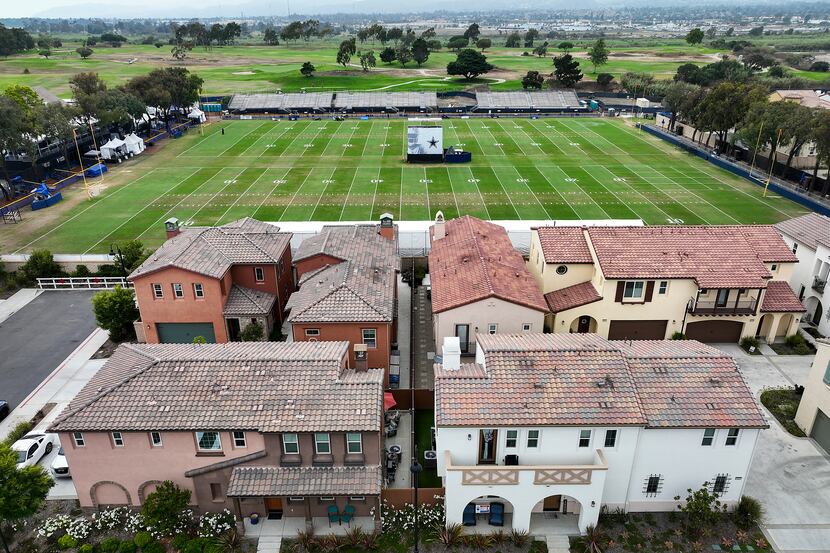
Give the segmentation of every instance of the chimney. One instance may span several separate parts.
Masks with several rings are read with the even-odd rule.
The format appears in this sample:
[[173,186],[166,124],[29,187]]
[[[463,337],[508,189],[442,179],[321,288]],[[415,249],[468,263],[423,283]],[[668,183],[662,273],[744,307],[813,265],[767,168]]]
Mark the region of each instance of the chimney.
[[170,239],[180,234],[180,223],[178,219],[174,217],[172,217],[165,222],[165,227],[167,238]]
[[391,241],[395,241],[395,230],[394,226],[393,217],[389,212],[383,213],[380,217],[380,221],[379,234],[383,237]]
[[442,211],[438,211],[436,215],[434,225],[433,240],[438,240],[443,238],[446,236],[445,221]]
[[355,364],[355,372],[366,372],[368,369],[368,361],[367,357],[368,353],[366,344],[360,343],[354,344]]
[[460,360],[461,356],[460,341],[459,337],[452,336],[444,337],[444,341],[442,349],[442,361],[444,370],[452,371],[456,371],[460,369]]

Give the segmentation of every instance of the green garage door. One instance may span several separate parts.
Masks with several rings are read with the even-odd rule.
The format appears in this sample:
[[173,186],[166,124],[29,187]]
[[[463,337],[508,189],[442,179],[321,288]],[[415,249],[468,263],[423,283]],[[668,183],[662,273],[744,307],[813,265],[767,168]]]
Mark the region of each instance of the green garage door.
[[814,423],[811,432],[811,436],[826,452],[830,453],[830,418],[822,411],[818,409]]
[[203,336],[208,343],[215,343],[216,339],[212,323],[157,323],[157,330],[160,343],[192,343],[195,336]]

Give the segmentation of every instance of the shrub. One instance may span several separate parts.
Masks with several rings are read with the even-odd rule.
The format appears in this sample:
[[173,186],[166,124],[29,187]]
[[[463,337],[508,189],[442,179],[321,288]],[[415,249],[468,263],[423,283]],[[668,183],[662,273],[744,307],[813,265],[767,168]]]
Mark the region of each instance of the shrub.
[[182,551],[189,540],[188,536],[184,534],[177,534],[172,540],[171,544],[175,551]]
[[806,345],[806,340],[799,334],[792,334],[794,335],[787,336],[785,340],[787,346],[792,347],[790,348],[795,348],[801,345]]
[[753,336],[744,336],[740,341],[740,345],[744,350],[749,351],[752,346],[756,349],[759,347],[759,342],[757,338]]
[[119,547],[121,543],[119,539],[115,537],[112,537],[104,539],[99,546],[101,553],[114,553],[119,550]]
[[733,516],[736,525],[743,530],[747,530],[760,523],[763,517],[763,506],[758,500],[752,497],[744,495],[739,502],[734,511]]
[[321,537],[318,542],[321,551],[326,552],[333,552],[338,550],[341,546],[339,538],[333,534],[329,534]]
[[671,339],[674,340],[683,340],[687,339],[686,335],[681,332],[677,331],[672,334]]
[[54,260],[52,253],[47,250],[35,250],[30,255],[27,261],[17,272],[24,282],[29,283],[34,283],[37,278],[46,278],[63,276],[64,272],[58,264]]
[[[214,539],[209,545],[208,548],[211,552],[232,553],[238,552],[242,544],[242,539],[235,527]],[[359,545],[359,542],[354,545]]]
[[135,536],[133,541],[138,548],[143,549],[153,540],[152,535],[148,532],[138,532]]
[[526,531],[512,530],[510,538],[514,546],[521,548],[527,545],[530,540],[530,534]]
[[807,355],[813,352],[810,347],[807,343],[801,343],[796,345],[793,349],[794,352],[799,355]]
[[206,543],[206,540],[202,538],[197,538],[187,542],[182,550],[183,553],[202,553]]
[[152,541],[140,549],[145,553],[166,553],[166,549],[163,544],[157,541]]
[[91,276],[92,274],[88,267],[85,265],[80,264],[76,266],[75,270],[71,276],[77,277],[81,277],[83,278]]
[[606,535],[599,529],[598,529],[593,525],[589,525],[586,529],[585,534],[578,539],[578,543],[584,553],[602,553],[602,546],[606,539]]
[[190,502],[191,492],[180,487],[168,480],[159,485],[146,499],[142,508],[142,514],[148,527],[151,527],[163,535],[173,535],[181,524],[182,514]]
[[364,532],[359,526],[347,529],[344,538],[344,543],[349,546],[354,547],[360,546],[363,542],[363,538]]
[[463,529],[463,525],[456,523],[447,525],[446,527],[440,529],[438,533],[438,541],[442,544],[449,547],[455,547],[460,545]]
[[62,535],[58,540],[58,548],[61,550],[74,549],[78,544],[78,540],[68,535]]
[[93,545],[89,544],[82,544],[79,549],[79,553],[93,553],[94,549]]
[[[685,515],[685,525],[687,533],[692,537],[698,537],[704,528],[710,528],[715,526],[720,518],[721,514],[726,511],[726,506],[719,501],[717,494],[710,492],[709,487],[709,483],[705,482],[701,488],[697,490],[687,489],[688,494],[685,504],[678,504],[678,508],[679,512]],[[680,500],[679,495],[674,500]]]
[[9,433],[6,438],[2,443],[10,446],[25,435],[32,430],[33,424],[29,421],[22,421],[16,425]]
[[245,342],[262,341],[264,334],[264,329],[263,325],[257,322],[251,322],[241,331],[240,335],[240,339]]
[[599,73],[596,78],[597,83],[601,86],[606,87],[614,80],[614,75],[607,73]]
[[123,341],[135,336],[133,322],[139,318],[139,312],[136,307],[133,290],[117,286],[112,290],[105,290],[94,295],[92,300],[94,312],[98,326],[110,332],[110,338],[116,342]]

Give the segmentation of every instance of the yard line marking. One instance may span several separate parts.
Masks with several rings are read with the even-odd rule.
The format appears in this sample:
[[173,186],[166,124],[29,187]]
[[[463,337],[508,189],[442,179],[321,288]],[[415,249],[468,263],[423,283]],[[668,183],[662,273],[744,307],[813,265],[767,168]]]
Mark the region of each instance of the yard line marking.
[[216,198],[220,194],[224,192],[229,186],[233,185],[238,178],[248,169],[244,169],[230,179],[227,179],[227,184],[226,184],[209,198],[209,199],[198,208],[196,212],[192,214],[189,218],[194,221],[200,212]]
[[[738,224],[741,224],[741,221],[719,208],[714,204],[710,202],[701,196],[697,194],[691,189],[684,186],[655,168],[650,166],[647,166],[657,173],[662,175],[689,192],[703,201],[708,204],[716,210],[722,213],[734,221]],[[631,170],[636,174],[640,174],[635,171]]]
[[[565,134],[555,127],[551,126],[550,128],[552,129],[554,133],[561,136],[568,144],[572,144],[572,140]],[[582,148],[580,144],[576,143],[577,145],[573,146],[584,156],[591,157]],[[580,133],[575,133],[583,139],[586,140],[584,136],[578,134]],[[569,157],[569,154],[565,153],[563,149],[563,154]],[[571,129],[566,126],[569,130]]]
[[248,192],[264,175],[268,173],[269,169],[267,167],[242,193],[238,194],[233,202],[225,211],[216,221],[213,226],[219,226],[220,222],[241,199],[246,196]]
[[548,155],[541,147],[536,141],[536,140],[527,133],[523,125],[519,125],[519,120],[515,121],[516,125],[520,128],[521,132],[530,140],[530,144],[535,146],[534,147],[539,150],[540,154],[546,156]]
[[[325,194],[328,188],[331,183],[329,183],[322,189],[318,197],[314,207],[311,213],[311,217],[314,217],[314,214],[320,203],[320,201]],[[326,180],[331,180],[338,168],[334,167],[328,179]],[[357,172],[356,170],[355,176]]]
[[[491,168],[491,171],[495,176],[498,183],[503,192],[510,202],[511,205],[516,213],[519,220],[524,220],[515,205],[512,198],[507,190],[504,186],[497,174]],[[478,183],[475,184],[478,186]],[[473,177],[476,178],[478,177]]]
[[[354,137],[355,132],[358,128],[356,126],[352,128],[352,131],[350,135],[346,144],[351,144],[352,140]],[[340,152],[339,157],[344,157],[345,153],[348,148],[344,145],[341,148],[342,151]],[[333,139],[333,134],[331,139],[330,140],[330,144]]]
[[471,135],[478,146],[480,154],[485,156],[484,150],[480,142],[479,141],[475,132],[473,132],[472,128],[469,123],[468,120],[462,120],[467,127],[469,134]]
[[626,202],[621,199],[616,193],[606,186],[589,171],[585,170],[586,175],[587,174],[604,189],[616,198],[621,205],[628,209],[637,216],[640,220],[645,220],[633,207]]
[[[595,131],[583,125],[582,128],[587,131],[595,135],[600,139],[606,142],[615,148],[624,155],[628,156],[630,153],[625,151],[614,143]],[[569,125],[563,120],[562,123],[568,129],[588,141],[588,137],[583,134]]]
[[[325,127],[326,126],[319,127],[317,131],[308,143],[312,144],[318,137],[320,133]],[[295,138],[286,148],[280,155],[279,157],[283,157],[285,152],[289,149],[296,139],[302,135],[301,131]],[[304,151],[292,157],[302,158],[306,151]],[[302,130],[305,131],[309,126]],[[328,142],[326,146],[328,146]],[[325,147],[324,149],[323,151],[325,151]]]
[[355,181],[358,173],[360,169],[357,168],[354,174],[345,198],[343,203],[341,206],[341,210],[339,218],[338,216],[338,221],[342,221],[343,215],[345,208],[348,203],[348,199]]
[[[269,193],[264,196],[262,200],[259,204],[252,212],[252,217],[259,211],[267,200],[272,196],[273,196],[274,192],[280,184],[279,182],[275,182],[274,186],[272,188]],[[283,174],[279,179],[275,179],[275,181],[285,180],[286,178],[293,168],[294,166],[287,168]]]
[[372,131],[373,131],[375,126],[375,122],[373,119],[370,123],[370,128],[367,134],[367,137],[361,152],[361,158],[365,156],[366,154],[366,148],[369,142],[372,135]]
[[[608,219],[612,218],[608,212],[599,204],[593,196],[589,193],[579,184],[578,180],[574,180],[573,182],[587,198],[591,200],[605,215]],[[573,178],[558,165],[553,165],[551,168],[560,172],[566,179]],[[558,191],[555,186],[546,175],[545,172],[540,170],[540,174],[547,180],[553,189]],[[576,209],[568,202],[567,198],[564,194],[560,194],[572,210],[577,213]],[[580,220],[584,217],[580,216]]]
[[[502,144],[498,141],[490,130],[489,125],[482,125],[481,129],[486,131],[491,137],[493,141],[493,145],[497,147],[501,151],[501,155],[508,156],[504,149]],[[491,120],[494,121],[496,120]]]
[[[376,203],[377,191],[379,186],[379,182],[375,182],[375,186],[373,196],[372,204],[370,209],[369,218],[370,220],[373,219],[373,215],[375,203]],[[374,180],[378,181],[379,180],[380,172],[380,167],[378,170],[378,177]]]
[[454,188],[452,184],[452,179],[451,175],[446,167],[443,167],[447,175],[448,181],[450,185],[451,191],[457,212],[459,217],[462,215],[461,211],[459,206],[457,197],[454,191]]
[[[539,199],[535,192],[529,187],[528,182],[520,181],[524,186],[531,194],[537,202],[542,209],[543,212],[549,216],[550,214],[543,203]],[[513,169],[519,179],[525,178],[514,168]],[[501,180],[496,171],[494,172],[501,185]]]
[[[542,130],[531,120],[530,123],[531,127],[557,150],[564,156],[568,157],[564,150],[550,138],[546,132]],[[546,157],[553,157],[553,153],[546,153]]]
[[[666,216],[667,220],[674,219],[671,215],[656,204],[651,199],[625,180],[621,181],[631,190],[646,200]],[[621,177],[606,167],[601,167],[606,171],[612,175],[612,178],[621,178]],[[598,178],[597,179],[590,170],[586,170],[586,173],[590,175],[596,182],[602,184]],[[655,186],[647,179],[638,174],[641,178],[651,186]],[[705,218],[701,217],[706,224],[710,224]],[[628,208],[634,210],[627,204],[623,204]],[[636,174],[636,171],[631,170]]]
[[426,174],[426,169],[424,166],[423,170],[424,174],[424,182],[425,188],[426,202],[428,214],[432,214],[431,210],[429,196],[429,180]]
[[792,218],[794,214],[786,212],[769,203],[763,202],[760,198],[741,189],[739,186],[731,184],[723,180],[719,177],[710,173],[702,168],[698,169],[703,173],[708,175],[717,181],[725,185],[738,192],[747,196],[766,207],[769,207],[782,214],[787,218]]
[[[273,128],[271,129],[266,129],[264,133],[259,136],[255,141],[248,146],[241,152],[234,157],[236,157],[245,155],[245,153],[258,143],[271,132]],[[273,122],[265,122],[255,129],[254,133],[258,131],[263,127]]]
[[[487,214],[487,219],[490,220],[491,218],[490,214],[489,209],[485,200],[477,183],[475,183],[476,190],[478,193]],[[470,177],[474,179],[475,177],[472,171],[472,167],[467,166],[466,169],[470,172]]]
[[175,156],[178,158],[205,142],[210,138],[216,137],[215,136],[220,133],[221,127],[211,127],[207,135],[201,136],[199,140],[197,140],[195,144],[192,145]]
[[[294,126],[286,124],[284,130],[279,135],[272,139],[269,139],[273,142],[280,140],[285,134],[289,130]],[[256,158],[261,158],[268,150],[267,146]],[[276,128],[280,127],[277,124],[275,127]]]
[[247,133],[241,137],[231,145],[219,154],[212,157],[220,158],[224,156],[228,151],[245,138],[257,130],[265,125],[265,123],[263,123],[258,126]]
[[311,175],[315,169],[314,167],[310,167],[308,172],[306,176],[300,184],[283,212],[278,220],[278,221],[282,221],[284,216],[286,212],[288,212],[296,197],[299,192],[308,180]]
[[[520,141],[514,139],[513,134],[505,128],[499,120],[496,120],[497,124],[507,136],[507,137],[517,145],[522,152],[524,156],[528,157],[531,155],[535,155],[544,154],[538,146],[531,146],[539,150],[539,154],[528,154],[522,146]],[[525,133],[524,134],[530,139],[531,143],[535,142]],[[518,126],[517,122],[514,122],[514,125]],[[519,129],[523,131],[524,133],[523,129]]]

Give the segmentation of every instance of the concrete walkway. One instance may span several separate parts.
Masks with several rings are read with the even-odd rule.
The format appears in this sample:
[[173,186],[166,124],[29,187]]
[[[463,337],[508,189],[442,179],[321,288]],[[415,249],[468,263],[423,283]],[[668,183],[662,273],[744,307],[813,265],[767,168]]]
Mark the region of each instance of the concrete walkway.
[[560,535],[547,535],[543,537],[546,542],[548,553],[570,553],[570,544],[568,536]]
[[4,322],[18,311],[25,306],[44,291],[37,289],[21,289],[9,298],[4,300],[0,300],[0,323]]
[[398,387],[402,389],[410,389],[411,379],[411,311],[412,288],[402,281],[402,276],[399,274],[397,283],[398,301],[398,311],[397,342],[399,354],[400,382]]
[[414,320],[414,333],[412,343],[415,353],[415,377],[412,387],[420,389],[434,389],[434,372],[433,367],[435,351],[431,302],[427,297],[427,288],[421,286],[413,289],[412,310],[412,316]]

